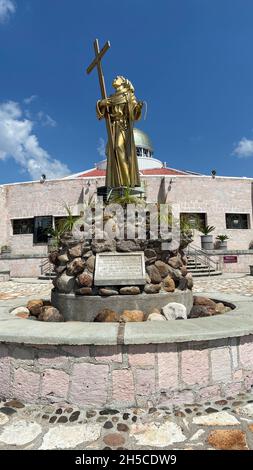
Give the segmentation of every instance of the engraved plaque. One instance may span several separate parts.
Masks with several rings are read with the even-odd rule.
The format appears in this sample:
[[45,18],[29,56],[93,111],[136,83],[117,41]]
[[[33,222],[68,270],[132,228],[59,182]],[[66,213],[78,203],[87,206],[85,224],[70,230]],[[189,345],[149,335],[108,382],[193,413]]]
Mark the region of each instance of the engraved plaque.
[[121,285],[144,285],[146,282],[145,261],[143,252],[123,253],[109,252],[105,253],[100,253],[96,255],[94,284],[98,286]]

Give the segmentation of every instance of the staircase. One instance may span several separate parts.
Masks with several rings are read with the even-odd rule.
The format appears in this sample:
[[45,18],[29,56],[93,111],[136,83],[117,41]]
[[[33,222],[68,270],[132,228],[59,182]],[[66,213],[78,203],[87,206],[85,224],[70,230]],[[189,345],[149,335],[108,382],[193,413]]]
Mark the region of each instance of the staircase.
[[53,270],[53,265],[47,258],[40,266],[41,273],[38,279],[43,280],[48,280],[53,279],[56,277],[56,273]]
[[218,276],[222,274],[222,272],[219,268],[219,263],[213,260],[206,252],[195,246],[190,244],[186,253],[188,262],[187,261],[187,266],[188,272],[192,274],[193,277],[214,276]]

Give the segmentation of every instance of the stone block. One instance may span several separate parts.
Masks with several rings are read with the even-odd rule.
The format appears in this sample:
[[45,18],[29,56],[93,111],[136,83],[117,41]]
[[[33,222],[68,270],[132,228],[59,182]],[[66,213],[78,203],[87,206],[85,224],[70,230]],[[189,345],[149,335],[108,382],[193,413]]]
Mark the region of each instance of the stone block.
[[84,405],[85,406],[90,405],[105,406],[107,399],[108,379],[109,369],[108,365],[84,363],[80,363],[78,364],[74,364],[73,369],[72,383],[71,383],[69,396],[70,402],[80,405]]

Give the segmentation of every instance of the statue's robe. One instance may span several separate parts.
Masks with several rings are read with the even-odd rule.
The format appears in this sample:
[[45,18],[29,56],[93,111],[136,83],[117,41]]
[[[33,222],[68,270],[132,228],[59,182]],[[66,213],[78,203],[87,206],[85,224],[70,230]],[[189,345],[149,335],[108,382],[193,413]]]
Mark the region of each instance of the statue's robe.
[[[113,153],[108,145],[107,148],[107,159],[106,182],[106,186],[113,188],[124,187],[140,187],[140,179],[133,130],[133,123],[141,118],[141,113],[142,105],[136,99],[133,93],[128,91],[119,91],[108,98],[108,110],[110,115],[112,131],[113,149]],[[106,107],[101,104],[101,100],[97,102],[97,114],[99,119],[105,118]]]

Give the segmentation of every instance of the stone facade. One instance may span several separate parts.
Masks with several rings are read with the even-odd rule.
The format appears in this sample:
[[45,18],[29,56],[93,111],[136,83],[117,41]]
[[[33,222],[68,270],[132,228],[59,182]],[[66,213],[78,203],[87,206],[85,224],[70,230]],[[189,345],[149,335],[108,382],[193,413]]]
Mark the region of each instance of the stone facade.
[[253,335],[237,338],[219,339],[210,341],[167,344],[96,346],[60,346],[32,345],[0,344],[0,398],[15,398],[32,403],[43,403],[67,401],[74,404],[88,406],[93,405],[118,407],[156,405],[166,406],[170,404],[201,402],[211,399],[218,399],[251,390],[253,383]]

